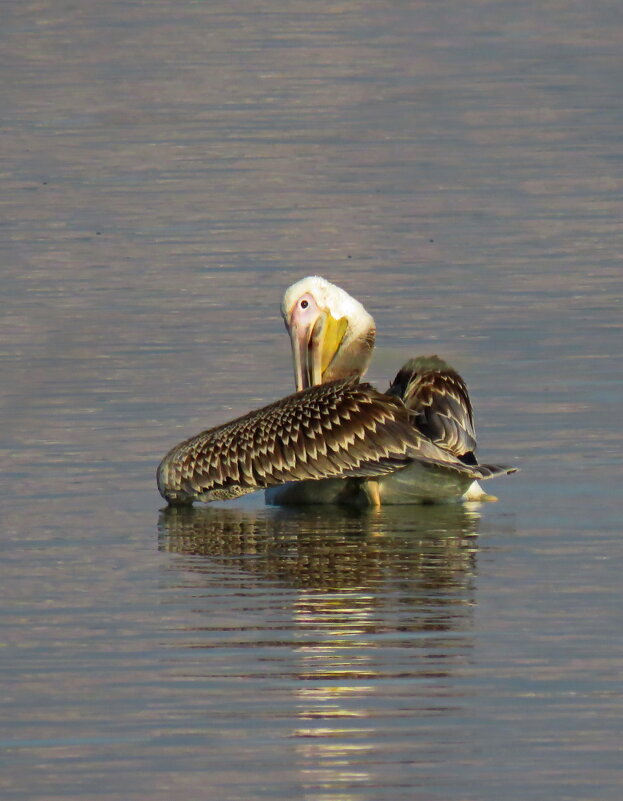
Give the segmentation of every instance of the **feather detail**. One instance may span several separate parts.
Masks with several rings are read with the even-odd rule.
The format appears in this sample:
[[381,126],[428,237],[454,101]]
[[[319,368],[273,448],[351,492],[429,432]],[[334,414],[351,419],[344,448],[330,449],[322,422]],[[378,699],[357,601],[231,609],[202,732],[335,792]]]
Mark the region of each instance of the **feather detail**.
[[482,477],[480,468],[466,465],[455,455],[439,446],[413,426],[409,411],[400,399],[378,392],[368,384],[360,384],[342,380],[318,385],[289,396],[228,423],[205,431],[177,445],[165,456],[158,469],[158,485],[161,493],[171,504],[234,497],[289,481],[330,478],[379,476],[392,472],[415,460],[452,469],[474,478]]
[[427,356],[409,360],[400,370],[388,390],[388,394],[400,398],[412,413],[413,425],[422,435],[450,453],[471,464],[477,464],[474,455],[476,440],[472,408],[466,384],[459,374],[438,356]]

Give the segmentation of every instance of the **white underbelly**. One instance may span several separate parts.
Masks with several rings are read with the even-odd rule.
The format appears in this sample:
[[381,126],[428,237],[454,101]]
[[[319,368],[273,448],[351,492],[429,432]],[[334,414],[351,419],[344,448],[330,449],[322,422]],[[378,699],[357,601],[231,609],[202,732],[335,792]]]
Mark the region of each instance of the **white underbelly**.
[[[375,505],[376,484],[381,505],[441,503],[458,502],[464,500],[475,500],[482,491],[473,479],[456,471],[414,463],[407,467],[377,479],[327,479],[316,481],[291,482],[265,490],[265,500],[268,505],[344,504],[358,506]],[[467,492],[469,497],[463,497]]]
[[265,502],[269,505],[302,505],[325,504],[343,504],[361,506],[368,505],[369,501],[363,489],[361,480],[357,479],[337,479],[310,480],[295,482],[288,482],[282,485],[265,490]]
[[435,467],[415,462],[410,465],[378,480],[380,500],[381,504],[412,504],[457,502],[462,500],[464,495],[473,482],[473,478],[453,470]]

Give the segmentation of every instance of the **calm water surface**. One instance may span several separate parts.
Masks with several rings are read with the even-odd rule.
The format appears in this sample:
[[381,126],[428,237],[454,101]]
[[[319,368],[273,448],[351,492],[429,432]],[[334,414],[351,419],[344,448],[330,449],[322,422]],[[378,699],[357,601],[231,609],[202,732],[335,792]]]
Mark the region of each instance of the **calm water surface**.
[[[620,800],[623,791],[621,417],[623,399],[621,199],[623,195],[621,65],[623,14],[620,2],[465,2],[239,3],[6,1],[2,6],[0,171],[2,302],[0,306],[0,530],[0,796],[8,801],[75,799],[182,800],[429,801]],[[523,472],[490,485],[501,501],[481,508],[392,508],[356,513],[333,509],[266,509],[260,497],[183,512],[162,510],[153,475],[159,459],[175,441],[291,391],[290,353],[278,310],[284,287],[308,273],[319,273],[350,290],[375,315],[380,335],[369,378],[382,388],[408,356],[438,352],[463,372],[473,393],[482,458],[519,464]]]

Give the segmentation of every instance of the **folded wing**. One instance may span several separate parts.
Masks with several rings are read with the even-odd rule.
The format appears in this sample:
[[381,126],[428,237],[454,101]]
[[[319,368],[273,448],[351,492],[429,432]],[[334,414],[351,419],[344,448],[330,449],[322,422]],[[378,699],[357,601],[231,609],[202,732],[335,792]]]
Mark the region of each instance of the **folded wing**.
[[[318,385],[289,396],[219,427],[207,430],[181,443],[169,452],[158,468],[158,483],[161,494],[171,503],[179,503],[230,498],[291,481],[343,477],[366,477],[383,475],[400,469],[414,460],[455,470],[476,478],[491,476],[491,468],[467,463],[448,447],[442,447],[425,433],[425,425],[438,425],[443,416],[439,403],[429,424],[424,403],[421,411],[409,410],[399,398],[377,392],[372,386],[341,380]],[[456,434],[450,433],[443,442],[458,442],[460,431],[469,429],[456,425]],[[437,393],[449,408],[454,401],[452,393]],[[413,411],[422,418],[421,428],[412,424]]]
[[473,412],[466,384],[458,373],[436,355],[411,359],[405,364],[397,374],[388,391],[390,395],[399,397],[412,414],[412,422],[417,431],[437,445],[468,464],[476,464],[474,453],[476,446],[476,439],[473,418]]

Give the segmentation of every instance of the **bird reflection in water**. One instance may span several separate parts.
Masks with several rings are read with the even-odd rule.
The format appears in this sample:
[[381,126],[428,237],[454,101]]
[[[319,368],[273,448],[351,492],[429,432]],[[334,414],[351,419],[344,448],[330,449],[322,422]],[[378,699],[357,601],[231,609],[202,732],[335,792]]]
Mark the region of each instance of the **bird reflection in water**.
[[[232,557],[239,555],[237,566],[248,572],[259,572],[264,578],[280,579],[296,587],[339,590],[345,587],[372,584],[384,577],[394,579],[406,573],[424,587],[443,587],[446,582],[454,585],[458,577],[471,574],[474,566],[479,520],[478,504],[422,506],[401,506],[379,509],[338,509],[331,507],[233,509],[214,507],[172,507],[161,510],[159,521],[159,546],[161,550],[191,556],[226,557],[227,564],[233,568]],[[262,559],[248,560],[251,555]]]
[[[280,632],[280,647],[290,648],[287,659],[295,665],[290,697],[294,695],[293,741],[295,762],[302,781],[312,799],[354,799],[353,790],[374,782],[373,766],[396,737],[396,709],[411,717],[430,718],[455,710],[460,701],[453,685],[453,673],[471,660],[471,616],[474,603],[479,512],[467,504],[423,507],[385,507],[373,510],[340,510],[324,508],[275,509],[169,508],[160,512],[159,543],[161,550],[190,557],[179,563],[179,569],[197,574],[226,570],[241,577],[247,590],[251,578],[281,605],[288,604],[289,633]],[[274,584],[296,592],[274,598]],[[386,709],[387,692],[393,699],[393,719]]]

